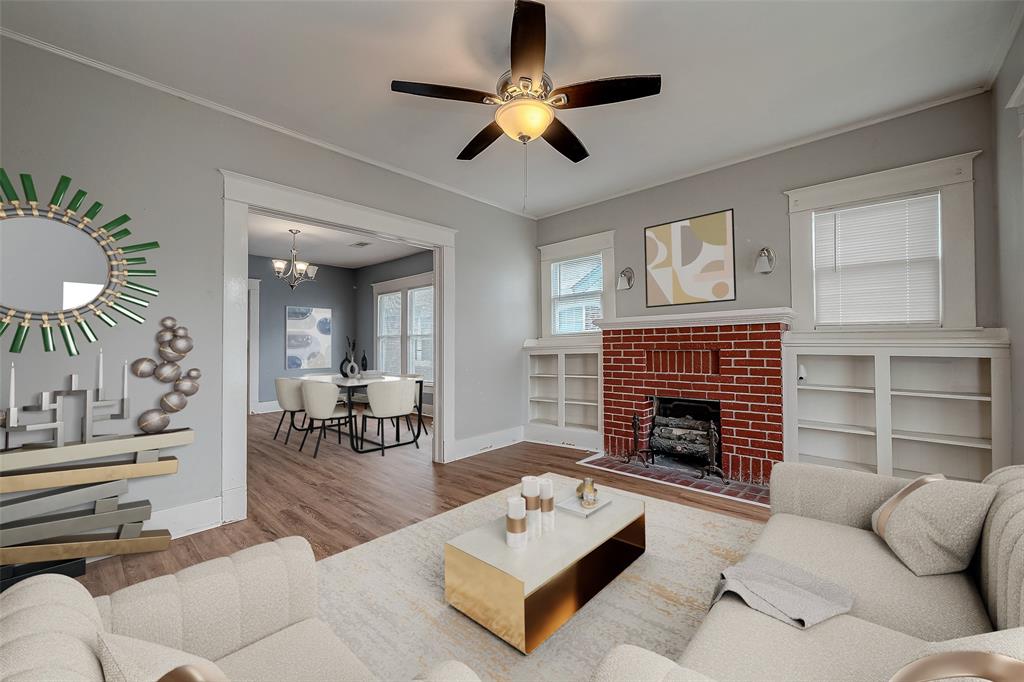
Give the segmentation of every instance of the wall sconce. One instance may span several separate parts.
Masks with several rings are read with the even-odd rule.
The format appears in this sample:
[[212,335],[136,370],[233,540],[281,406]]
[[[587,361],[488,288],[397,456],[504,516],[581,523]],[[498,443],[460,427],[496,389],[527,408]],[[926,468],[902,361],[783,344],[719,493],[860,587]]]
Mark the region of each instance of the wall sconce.
[[757,274],[770,274],[774,271],[776,263],[776,253],[769,247],[762,247],[758,253],[754,269]]
[[627,290],[631,289],[634,283],[635,274],[631,267],[626,267],[618,273],[616,284],[616,290]]

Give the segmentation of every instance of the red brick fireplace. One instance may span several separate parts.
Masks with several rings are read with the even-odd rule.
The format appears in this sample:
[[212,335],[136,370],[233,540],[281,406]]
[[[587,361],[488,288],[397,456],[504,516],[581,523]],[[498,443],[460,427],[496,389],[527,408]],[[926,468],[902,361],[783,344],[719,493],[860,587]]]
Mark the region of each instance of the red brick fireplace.
[[677,323],[662,327],[630,327],[620,320],[611,325],[602,325],[604,418],[604,447],[609,455],[623,455],[632,448],[632,416],[639,414],[641,447],[646,447],[653,419],[654,398],[684,398],[719,401],[721,412],[721,465],[729,479],[767,485],[773,463],[783,459],[782,374],[781,334],[789,327],[783,322],[736,324],[706,324],[692,326]]

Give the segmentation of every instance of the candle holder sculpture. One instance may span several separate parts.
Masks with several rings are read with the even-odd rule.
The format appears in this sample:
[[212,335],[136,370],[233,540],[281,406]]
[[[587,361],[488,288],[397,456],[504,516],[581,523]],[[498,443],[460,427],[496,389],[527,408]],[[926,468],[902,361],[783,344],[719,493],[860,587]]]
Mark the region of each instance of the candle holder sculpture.
[[[52,432],[52,439],[44,442],[24,443],[21,447],[25,449],[58,448],[68,445],[66,423],[64,413],[66,400],[81,398],[83,406],[81,421],[81,439],[77,443],[92,443],[122,437],[117,434],[98,434],[95,429],[98,422],[122,420],[127,418],[129,407],[127,394],[126,367],[122,397],[118,399],[104,399],[101,380],[95,389],[79,388],[79,376],[73,374],[68,376],[68,389],[41,392],[38,404],[17,407],[14,401],[14,366],[12,362],[11,375],[11,396],[8,407],[0,411],[0,426],[5,432],[3,451],[10,448],[10,434],[19,433]],[[49,413],[48,417],[42,422],[25,423],[22,418],[24,414]]]
[[179,364],[195,346],[187,328],[179,325],[174,317],[165,317],[160,322],[161,328],[155,337],[159,359],[148,357],[140,357],[131,364],[131,373],[140,378],[152,377],[165,384],[173,384],[173,389],[162,396],[160,400],[160,407],[144,411],[137,420],[138,427],[144,432],[150,434],[159,433],[168,427],[171,414],[182,411],[187,406],[188,398],[198,393],[201,371],[197,368],[192,368],[184,372]]

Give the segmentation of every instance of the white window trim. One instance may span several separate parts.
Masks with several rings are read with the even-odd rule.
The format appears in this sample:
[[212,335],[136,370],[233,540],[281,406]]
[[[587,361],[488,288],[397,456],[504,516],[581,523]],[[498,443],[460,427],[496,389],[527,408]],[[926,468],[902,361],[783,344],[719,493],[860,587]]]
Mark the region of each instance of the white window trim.
[[[402,367],[404,373],[407,369],[408,357],[408,290],[430,286],[434,286],[435,282],[433,271],[424,273],[380,282],[372,283],[373,299],[373,315],[374,323],[373,336],[375,365],[379,354],[378,339],[378,297],[384,294],[402,292],[401,317],[401,332],[400,336]],[[434,382],[424,381],[424,387],[432,387]],[[437,309],[436,302],[436,287],[435,290],[435,314]],[[436,356],[435,358],[435,372],[436,370]]]
[[603,319],[615,319],[615,290],[616,272],[614,262],[614,230],[598,233],[538,247],[540,255],[542,338],[557,338],[562,339],[600,337],[601,329],[595,331],[553,335],[551,331],[551,267],[552,263],[600,253],[602,260],[602,315]]
[[792,329],[796,331],[815,331],[813,251],[813,212],[877,200],[894,199],[927,191],[937,191],[940,195],[942,221],[941,230],[941,278],[942,294],[941,327],[922,327],[918,325],[863,325],[822,327],[819,331],[920,329],[923,334],[935,329],[974,329],[976,324],[973,160],[981,151],[967,153],[908,166],[792,190],[785,192],[789,199],[792,303],[796,316]]

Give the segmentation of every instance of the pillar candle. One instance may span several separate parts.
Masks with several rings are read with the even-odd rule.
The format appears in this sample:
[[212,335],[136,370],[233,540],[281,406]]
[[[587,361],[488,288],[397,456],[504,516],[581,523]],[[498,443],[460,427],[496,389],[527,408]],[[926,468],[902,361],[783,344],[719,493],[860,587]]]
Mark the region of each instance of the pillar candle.
[[8,406],[11,408],[16,408],[15,395],[15,365],[13,361],[11,364],[9,382],[9,402]]
[[554,490],[553,481],[549,479],[540,479],[539,484],[539,491],[542,527],[543,532],[553,531],[555,527],[555,519]]
[[534,476],[524,476],[522,479],[522,496],[525,502],[528,537],[532,539],[541,537],[542,532],[542,524],[540,516],[540,490],[539,479]]
[[103,391],[103,351],[100,347],[98,357],[97,380],[97,398],[101,400]]
[[122,399],[128,399],[128,362],[124,361],[123,365],[122,382]]
[[525,499],[521,497],[507,497],[506,534],[507,545],[513,549],[521,549],[526,547],[528,537],[526,523],[526,514]]

